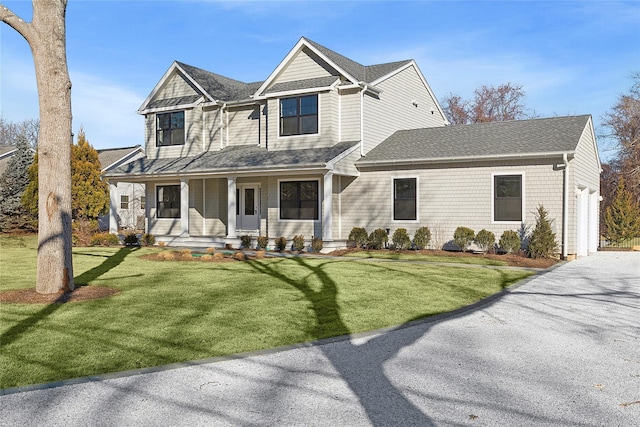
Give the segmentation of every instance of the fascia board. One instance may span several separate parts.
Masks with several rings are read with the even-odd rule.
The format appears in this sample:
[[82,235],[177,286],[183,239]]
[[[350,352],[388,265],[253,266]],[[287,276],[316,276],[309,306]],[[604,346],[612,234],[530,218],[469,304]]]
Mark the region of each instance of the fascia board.
[[260,98],[262,99],[277,98],[278,97],[310,93],[314,93],[331,91],[335,86],[325,86],[327,87],[311,88],[285,91],[269,93]]
[[145,154],[145,150],[140,146],[137,146],[131,151],[119,159],[108,166],[101,168],[103,172],[107,170],[115,165],[124,161],[138,154]]
[[496,155],[473,156],[453,157],[425,158],[394,160],[361,160],[356,163],[356,167],[398,166],[412,165],[421,164],[454,163],[461,163],[479,161],[502,160],[542,159],[555,157],[560,158],[565,154],[571,157],[575,155],[575,150],[569,151],[552,152],[540,153],[528,153],[518,154]]
[[196,101],[196,102],[188,104],[182,104],[163,107],[159,107],[150,109],[147,109],[139,111],[139,114],[148,114],[161,112],[178,110],[183,109],[187,109],[194,108],[198,105],[203,101],[203,96]]
[[216,102],[216,99],[215,99],[199,84],[181,67],[176,63],[176,67],[180,70],[182,74],[188,78],[191,83],[199,89],[206,98],[213,102]]
[[352,147],[344,151],[332,159],[327,162],[327,166],[331,169],[333,169],[334,165],[348,156],[359,149],[360,148],[360,144],[359,142]]
[[602,169],[601,160],[599,155],[599,151],[597,146],[595,133],[593,125],[592,117],[590,115],[589,118],[580,139],[581,139],[585,132],[586,132],[590,133],[591,138],[593,142],[593,148],[595,152],[598,170],[600,171]]

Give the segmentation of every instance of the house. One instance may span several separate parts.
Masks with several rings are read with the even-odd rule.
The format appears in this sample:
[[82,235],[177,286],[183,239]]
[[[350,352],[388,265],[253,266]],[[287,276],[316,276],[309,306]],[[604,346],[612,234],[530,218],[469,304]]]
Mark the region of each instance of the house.
[[[110,206],[116,206],[115,212],[118,222],[118,228],[135,229],[140,229],[144,227],[145,203],[145,185],[141,183],[120,182],[112,188],[110,188],[110,200],[114,199]],[[144,157],[144,148],[139,145],[127,147],[103,149],[96,149],[100,161],[103,173],[111,169],[117,168],[127,163]],[[109,214],[98,218],[100,230],[109,230]]]
[[[146,119],[146,156],[105,173],[112,187],[123,181],[146,184],[146,229],[160,241],[176,245],[207,246],[238,245],[242,235],[292,238],[297,235],[322,237],[326,249],[344,247],[352,227],[383,228],[392,232],[402,226],[412,234],[419,226],[429,226],[450,241],[457,226],[491,230],[499,237],[504,230],[519,230],[536,224],[533,212],[540,203],[549,210],[565,257],[597,250],[599,181],[600,166],[591,116],[564,117],[451,127],[430,87],[414,60],[365,66],[303,37],[263,82],[244,83],[176,61],[169,68],[138,110]],[[117,200],[112,199],[111,232],[117,232]]]

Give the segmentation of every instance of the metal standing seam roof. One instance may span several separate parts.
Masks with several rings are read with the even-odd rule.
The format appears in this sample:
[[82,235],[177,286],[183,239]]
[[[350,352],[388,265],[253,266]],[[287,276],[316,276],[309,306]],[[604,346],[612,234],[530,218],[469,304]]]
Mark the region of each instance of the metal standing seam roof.
[[267,171],[271,169],[284,168],[293,170],[314,167],[321,168],[326,167],[329,162],[355,146],[359,142],[343,142],[330,147],[308,150],[283,150],[269,151],[263,147],[255,146],[247,146],[227,147],[221,150],[206,152],[195,156],[166,159],[149,159],[145,158],[136,160],[118,168],[108,171],[105,175],[109,177],[140,175],[172,175],[225,173],[231,171],[244,170],[254,172]]
[[423,160],[432,160],[471,159],[476,157],[541,156],[552,153],[574,152],[590,117],[589,115],[471,124],[397,131],[379,145],[373,149],[363,158],[356,162],[357,166],[373,165],[377,163],[394,162],[405,162]]

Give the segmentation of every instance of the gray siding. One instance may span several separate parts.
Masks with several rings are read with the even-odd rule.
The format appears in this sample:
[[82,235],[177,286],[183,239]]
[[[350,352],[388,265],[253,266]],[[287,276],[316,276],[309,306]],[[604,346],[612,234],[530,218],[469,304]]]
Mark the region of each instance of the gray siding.
[[[364,150],[365,154],[397,130],[430,127],[443,126],[444,124],[436,106],[436,101],[432,98],[414,66],[411,66],[375,86],[383,91],[378,98],[365,95],[364,138]],[[417,106],[413,105],[415,100]]]
[[[361,171],[361,176],[352,181],[344,177],[340,203],[342,208],[341,229],[337,232],[345,239],[353,227],[365,227],[369,232],[376,228],[390,228],[392,233],[396,228],[405,227],[412,236],[418,227],[429,226],[433,232],[437,230],[446,237],[447,241],[452,240],[455,227],[464,226],[478,231],[484,229],[494,232],[497,241],[504,230],[519,230],[521,224],[511,224],[492,223],[492,173],[523,173],[525,198],[524,215],[525,227],[535,226],[535,209],[540,204],[544,204],[554,222],[559,244],[561,240],[562,208],[562,190],[563,184],[562,171],[554,171],[554,164],[536,164],[523,161],[491,165],[482,164],[452,165],[419,169]],[[392,178],[418,178],[418,221],[393,221],[392,216]]]

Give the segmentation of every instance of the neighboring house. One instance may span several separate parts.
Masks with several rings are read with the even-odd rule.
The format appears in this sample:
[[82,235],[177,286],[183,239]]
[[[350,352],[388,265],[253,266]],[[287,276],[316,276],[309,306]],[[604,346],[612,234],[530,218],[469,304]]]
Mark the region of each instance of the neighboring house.
[[[402,226],[412,234],[419,226],[428,226],[449,241],[457,225],[493,231],[498,238],[504,230],[534,226],[534,209],[541,203],[548,209],[565,256],[597,250],[598,232],[599,162],[591,117],[582,116],[457,126],[450,126],[435,96],[414,60],[364,66],[303,37],[264,82],[244,83],[175,61],[138,110],[146,122],[146,157],[105,172],[112,188],[122,181],[146,184],[147,229],[158,241],[196,246],[238,245],[242,235],[292,238],[297,235],[322,237],[326,249],[344,247],[352,227],[385,228],[391,233]],[[117,201],[112,197],[111,232],[117,232]]]
[[8,166],[10,158],[12,157],[16,150],[16,146],[2,146],[4,147],[0,147],[0,175],[2,175]]
[[[118,229],[143,229],[145,223],[144,218],[146,197],[144,184],[140,183],[119,182],[118,184],[110,188],[110,205],[116,207],[115,215],[117,216]],[[128,147],[104,149],[98,149],[97,151],[103,172],[120,167],[125,164],[145,156],[144,148],[137,144],[136,146]],[[109,215],[99,217],[99,225],[100,229],[109,230]]]

